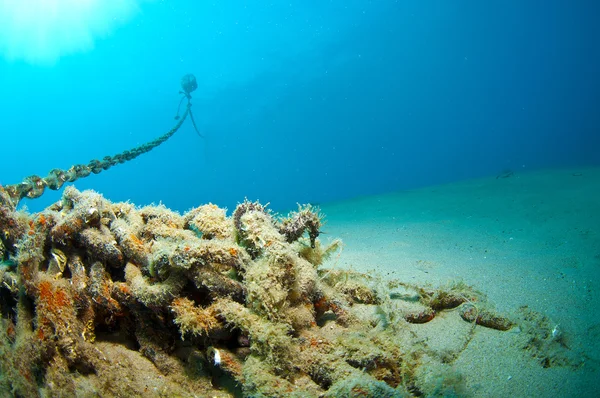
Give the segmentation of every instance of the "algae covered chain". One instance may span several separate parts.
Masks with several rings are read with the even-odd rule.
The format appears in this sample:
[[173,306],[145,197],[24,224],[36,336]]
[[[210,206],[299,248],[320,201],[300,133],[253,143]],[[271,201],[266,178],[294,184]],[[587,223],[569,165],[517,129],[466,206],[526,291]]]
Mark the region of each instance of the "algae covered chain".
[[[393,281],[384,283],[371,276],[349,270],[323,267],[325,260],[342,247],[338,239],[323,245],[319,238],[323,217],[312,205],[301,206],[286,216],[275,214],[257,202],[243,201],[228,217],[225,210],[212,204],[201,205],[182,215],[161,206],[136,207],[129,203],[112,203],[97,193],[66,187],[61,200],[40,213],[30,215],[16,210],[6,191],[0,190],[0,236],[2,260],[0,294],[2,300],[0,326],[0,372],[5,376],[0,387],[26,397],[68,395],[84,389],[100,396],[143,395],[152,381],[161,381],[154,387],[178,396],[210,396],[217,393],[219,374],[234,382],[245,396],[289,396],[291,392],[304,397],[342,397],[361,390],[365,396],[389,396],[423,395],[433,391],[418,375],[429,371],[424,361],[423,338],[413,326],[429,322],[441,311],[455,311],[474,328],[479,325],[500,330],[512,328],[514,322],[489,310],[484,296],[462,283],[435,290]],[[150,364],[142,374],[137,374],[142,358]],[[412,292],[408,302],[399,291]],[[127,385],[105,380],[128,380]]]
[[[112,203],[96,192],[65,188],[62,199],[38,214],[30,214],[15,210],[20,199],[40,197],[46,187],[58,190],[63,184],[135,158],[161,144],[177,131],[191,111],[191,94],[198,86],[192,74],[182,78],[182,100],[188,100],[186,110],[169,133],[132,150],[64,170],[53,169],[45,179],[33,175],[20,184],[0,187],[0,295],[2,302],[0,309],[0,394],[30,397],[53,396],[142,396],[150,393],[175,396],[216,396],[232,385],[244,396],[284,397],[288,396],[319,397],[366,396],[370,397],[435,396],[437,386],[431,383],[427,332],[421,333],[421,325],[450,314],[462,325],[467,343],[479,326],[501,332],[517,326],[525,330],[523,346],[535,341],[532,351],[561,340],[558,328],[544,341],[527,322],[544,323],[533,311],[514,321],[493,311],[482,294],[461,283],[435,289],[397,281],[384,281],[368,274],[326,266],[326,260],[341,249],[341,240],[320,241],[323,214],[310,204],[284,215],[276,214],[258,202],[244,201],[228,216],[225,209],[208,203],[181,214],[161,206],[137,207],[130,203]],[[460,391],[461,379],[449,374],[443,381]]]
[[[150,151],[164,142],[175,134],[189,115],[193,126],[198,135],[202,137],[197,128],[191,109],[191,94],[197,87],[197,82],[194,74],[186,74],[181,78],[182,97],[179,104],[176,117],[177,122],[173,128],[163,135],[154,140],[112,156],[106,156],[100,160],[94,159],[84,165],[80,164],[72,166],[66,170],[56,168],[51,170],[45,178],[35,175],[27,177],[19,184],[8,185],[3,187],[13,205],[17,206],[21,199],[26,197],[31,199],[39,197],[43,194],[46,188],[58,190],[66,183],[75,181],[93,174],[97,174],[114,166],[134,159],[140,155]],[[182,117],[179,116],[179,109],[184,99],[188,102]]]

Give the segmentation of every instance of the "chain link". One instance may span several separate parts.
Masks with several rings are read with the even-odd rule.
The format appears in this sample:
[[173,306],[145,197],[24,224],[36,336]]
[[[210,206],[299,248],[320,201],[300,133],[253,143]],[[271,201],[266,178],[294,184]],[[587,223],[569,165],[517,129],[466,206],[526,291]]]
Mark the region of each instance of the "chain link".
[[[32,199],[40,197],[44,192],[46,188],[54,190],[58,190],[67,182],[73,182],[81,178],[85,178],[92,173],[97,174],[114,166],[134,159],[140,155],[150,151],[164,142],[174,135],[181,126],[189,113],[191,116],[191,103],[188,98],[187,106],[185,111],[174,127],[165,134],[152,141],[146,143],[134,148],[112,156],[106,156],[101,160],[93,159],[86,165],[79,164],[71,166],[68,170],[56,169],[52,169],[46,177],[42,177],[34,175],[25,178],[21,183],[0,187],[0,205],[8,205],[15,209],[21,199],[26,197]],[[6,203],[8,198],[12,203]]]

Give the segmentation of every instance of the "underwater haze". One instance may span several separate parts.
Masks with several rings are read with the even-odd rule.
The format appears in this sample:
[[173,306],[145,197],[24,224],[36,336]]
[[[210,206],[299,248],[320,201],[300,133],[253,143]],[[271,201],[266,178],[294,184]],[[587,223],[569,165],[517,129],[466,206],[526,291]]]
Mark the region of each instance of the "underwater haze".
[[[78,189],[94,189],[112,201],[131,201],[139,205],[160,202],[180,212],[209,201],[230,209],[245,198],[270,202],[273,209],[293,209],[297,203],[319,203],[504,173],[600,164],[600,91],[599,4],[589,1],[405,1],[307,0],[263,2],[237,1],[201,2],[186,1],[64,2],[2,2],[0,21],[0,130],[2,137],[2,166],[0,185],[16,184],[30,174],[44,176],[53,168],[65,169],[132,148],[165,134],[175,123],[181,76],[193,72],[199,85],[192,95],[194,118],[204,138],[199,137],[188,120],[172,138],[145,155],[74,183]],[[20,202],[35,212],[60,198],[60,192],[50,192],[37,199]]]
[[[0,0],[0,396],[289,397],[600,397],[600,1],[446,0],[161,1],[157,0]],[[100,171],[99,161],[117,161],[140,155],[33,199],[23,199],[68,173]]]

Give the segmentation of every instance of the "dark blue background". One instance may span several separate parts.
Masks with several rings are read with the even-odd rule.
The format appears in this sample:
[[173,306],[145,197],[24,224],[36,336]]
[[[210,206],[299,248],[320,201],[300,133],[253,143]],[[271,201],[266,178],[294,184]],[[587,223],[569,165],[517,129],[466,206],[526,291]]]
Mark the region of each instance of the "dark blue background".
[[[75,183],[79,189],[95,189],[114,201],[129,200],[137,204],[158,203],[183,211],[208,201],[231,208],[245,197],[269,202],[274,209],[292,208],[296,202],[321,202],[496,174],[508,168],[518,172],[542,168],[600,164],[600,50],[599,3],[590,1],[358,1],[354,0],[257,2],[229,0],[210,4],[192,1],[149,2],[141,4],[141,12],[106,38],[99,39],[92,51],[62,57],[55,65],[32,65],[16,60],[0,60],[0,115],[1,153],[0,184],[16,183],[29,174],[45,175],[51,169],[112,155],[160,136],[174,124],[180,77],[192,71],[200,83],[193,100],[195,118],[206,139],[198,138],[188,121],[174,137],[155,150],[133,161]],[[38,210],[60,197],[54,192],[34,201],[23,201],[32,210]]]

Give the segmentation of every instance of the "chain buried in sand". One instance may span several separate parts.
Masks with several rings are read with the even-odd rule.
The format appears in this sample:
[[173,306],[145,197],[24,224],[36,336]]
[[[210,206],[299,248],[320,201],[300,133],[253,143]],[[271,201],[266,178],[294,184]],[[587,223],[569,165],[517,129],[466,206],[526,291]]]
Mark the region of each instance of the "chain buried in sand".
[[[164,142],[174,135],[182,125],[188,115],[192,118],[194,129],[200,134],[197,129],[191,113],[191,97],[190,93],[197,88],[195,77],[189,73],[183,77],[181,82],[184,96],[182,100],[187,98],[187,106],[182,116],[175,116],[178,121],[174,127],[165,134],[152,141],[113,156],[106,156],[101,160],[93,159],[87,165],[79,164],[71,166],[68,170],[64,170],[56,168],[51,170],[46,177],[42,177],[34,175],[25,178],[21,183],[0,187],[0,194],[4,191],[9,198],[11,207],[15,208],[19,204],[20,200],[26,197],[32,199],[40,197],[45,191],[46,187],[53,190],[59,190],[66,182],[73,182],[81,178],[85,178],[92,173],[97,174],[114,166],[134,159],[140,155],[150,151]],[[6,201],[5,195],[0,195],[0,205],[10,205]]]

